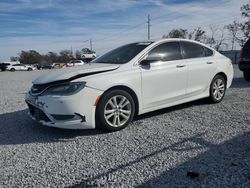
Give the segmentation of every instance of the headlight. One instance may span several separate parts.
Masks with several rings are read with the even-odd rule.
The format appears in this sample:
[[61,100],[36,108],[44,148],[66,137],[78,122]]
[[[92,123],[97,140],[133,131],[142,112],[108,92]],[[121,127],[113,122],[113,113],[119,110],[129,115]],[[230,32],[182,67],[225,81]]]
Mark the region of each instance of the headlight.
[[87,82],[73,82],[69,83],[60,84],[52,86],[51,86],[42,93],[42,95],[61,95],[63,96],[72,95],[78,92],[82,89],[83,89],[86,83]]

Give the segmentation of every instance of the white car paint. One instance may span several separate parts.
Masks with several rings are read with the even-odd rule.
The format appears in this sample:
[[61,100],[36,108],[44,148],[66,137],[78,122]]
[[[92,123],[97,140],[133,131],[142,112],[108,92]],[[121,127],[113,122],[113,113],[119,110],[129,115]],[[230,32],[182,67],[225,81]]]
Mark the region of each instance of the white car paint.
[[81,56],[82,59],[93,59],[97,57],[95,53],[83,53]]
[[11,70],[18,71],[22,71],[35,70],[35,67],[34,67],[30,65],[20,64],[21,63],[17,64],[12,64],[7,66],[6,69],[6,70],[13,71]]
[[[135,93],[138,103],[138,114],[142,114],[148,112],[163,108],[207,97],[209,96],[209,90],[212,80],[216,74],[221,73],[225,74],[227,78],[227,89],[231,85],[233,77],[233,68],[230,60],[218,52],[203,44],[197,42],[181,39],[165,39],[154,42],[143,50],[127,63],[117,65],[111,64],[91,63],[78,67],[71,68],[63,70],[58,70],[54,73],[43,76],[33,81],[34,85],[44,85],[64,80],[72,82],[86,82],[84,89],[74,95],[68,96],[44,96],[40,95],[34,96],[29,92],[26,96],[27,103],[43,111],[49,118],[50,122],[40,121],[44,125],[61,128],[76,129],[84,129],[95,128],[95,119],[96,101],[103,93],[113,87],[120,86],[129,88]],[[140,65],[141,60],[145,58],[150,50],[159,45],[170,41],[187,41],[201,45],[212,50],[213,56],[194,59],[184,59],[175,61],[161,62],[154,63],[147,67]],[[86,117],[83,123],[79,117],[73,120],[66,121],[56,120],[50,114],[74,114],[76,113]],[[33,120],[36,117],[32,116]]]
[[85,65],[83,64],[87,64],[83,61],[81,60],[71,60],[70,62],[66,64],[67,67],[80,66]]

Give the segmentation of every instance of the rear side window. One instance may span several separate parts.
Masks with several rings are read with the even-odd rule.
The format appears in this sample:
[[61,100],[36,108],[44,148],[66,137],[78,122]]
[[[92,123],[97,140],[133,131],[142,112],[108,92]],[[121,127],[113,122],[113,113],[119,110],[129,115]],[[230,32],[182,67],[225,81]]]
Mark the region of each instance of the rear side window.
[[208,48],[204,47],[203,47],[205,52],[205,56],[208,57],[213,55],[215,53],[213,51]]
[[156,47],[149,52],[149,55],[152,55],[157,54],[155,55],[161,54],[162,57],[163,55],[163,61],[170,61],[182,59],[181,50],[180,51],[180,46],[179,42],[166,42],[168,43],[161,44]]
[[186,59],[191,58],[197,58],[206,57],[205,51],[203,46],[200,45],[195,43],[189,42],[181,42],[181,45],[184,51],[184,56]]

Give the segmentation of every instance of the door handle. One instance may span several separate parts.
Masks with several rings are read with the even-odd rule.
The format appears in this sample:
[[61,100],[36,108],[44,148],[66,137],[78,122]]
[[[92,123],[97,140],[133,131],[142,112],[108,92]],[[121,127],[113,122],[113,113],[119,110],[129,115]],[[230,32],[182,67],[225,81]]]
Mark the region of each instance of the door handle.
[[179,64],[181,65],[176,65],[177,68],[182,68],[186,66],[187,65]]
[[207,62],[207,64],[213,64],[213,62]]

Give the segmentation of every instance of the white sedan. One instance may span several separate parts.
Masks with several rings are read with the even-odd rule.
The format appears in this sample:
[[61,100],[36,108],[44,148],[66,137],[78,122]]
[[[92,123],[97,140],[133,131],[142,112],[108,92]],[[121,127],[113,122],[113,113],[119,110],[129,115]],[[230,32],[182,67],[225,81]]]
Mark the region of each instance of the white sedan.
[[86,64],[84,61],[80,60],[71,60],[70,62],[66,64],[67,67],[80,66]]
[[181,39],[164,39],[157,41],[137,42],[125,45],[115,49],[98,58],[92,62],[79,67],[70,68],[65,70],[60,70],[41,77],[33,81],[33,86],[26,96],[26,101],[29,107],[31,117],[36,120],[45,125],[53,127],[72,129],[90,129],[99,127],[109,131],[114,131],[119,130],[127,126],[132,120],[134,116],[160,109],[207,97],[213,103],[219,103],[223,98],[227,88],[231,85],[233,77],[233,69],[231,60],[206,45],[193,41]]
[[30,71],[35,70],[35,67],[34,67],[30,65],[20,64],[21,63],[18,64],[8,65],[6,69],[7,70],[12,71],[10,72],[19,71]]

